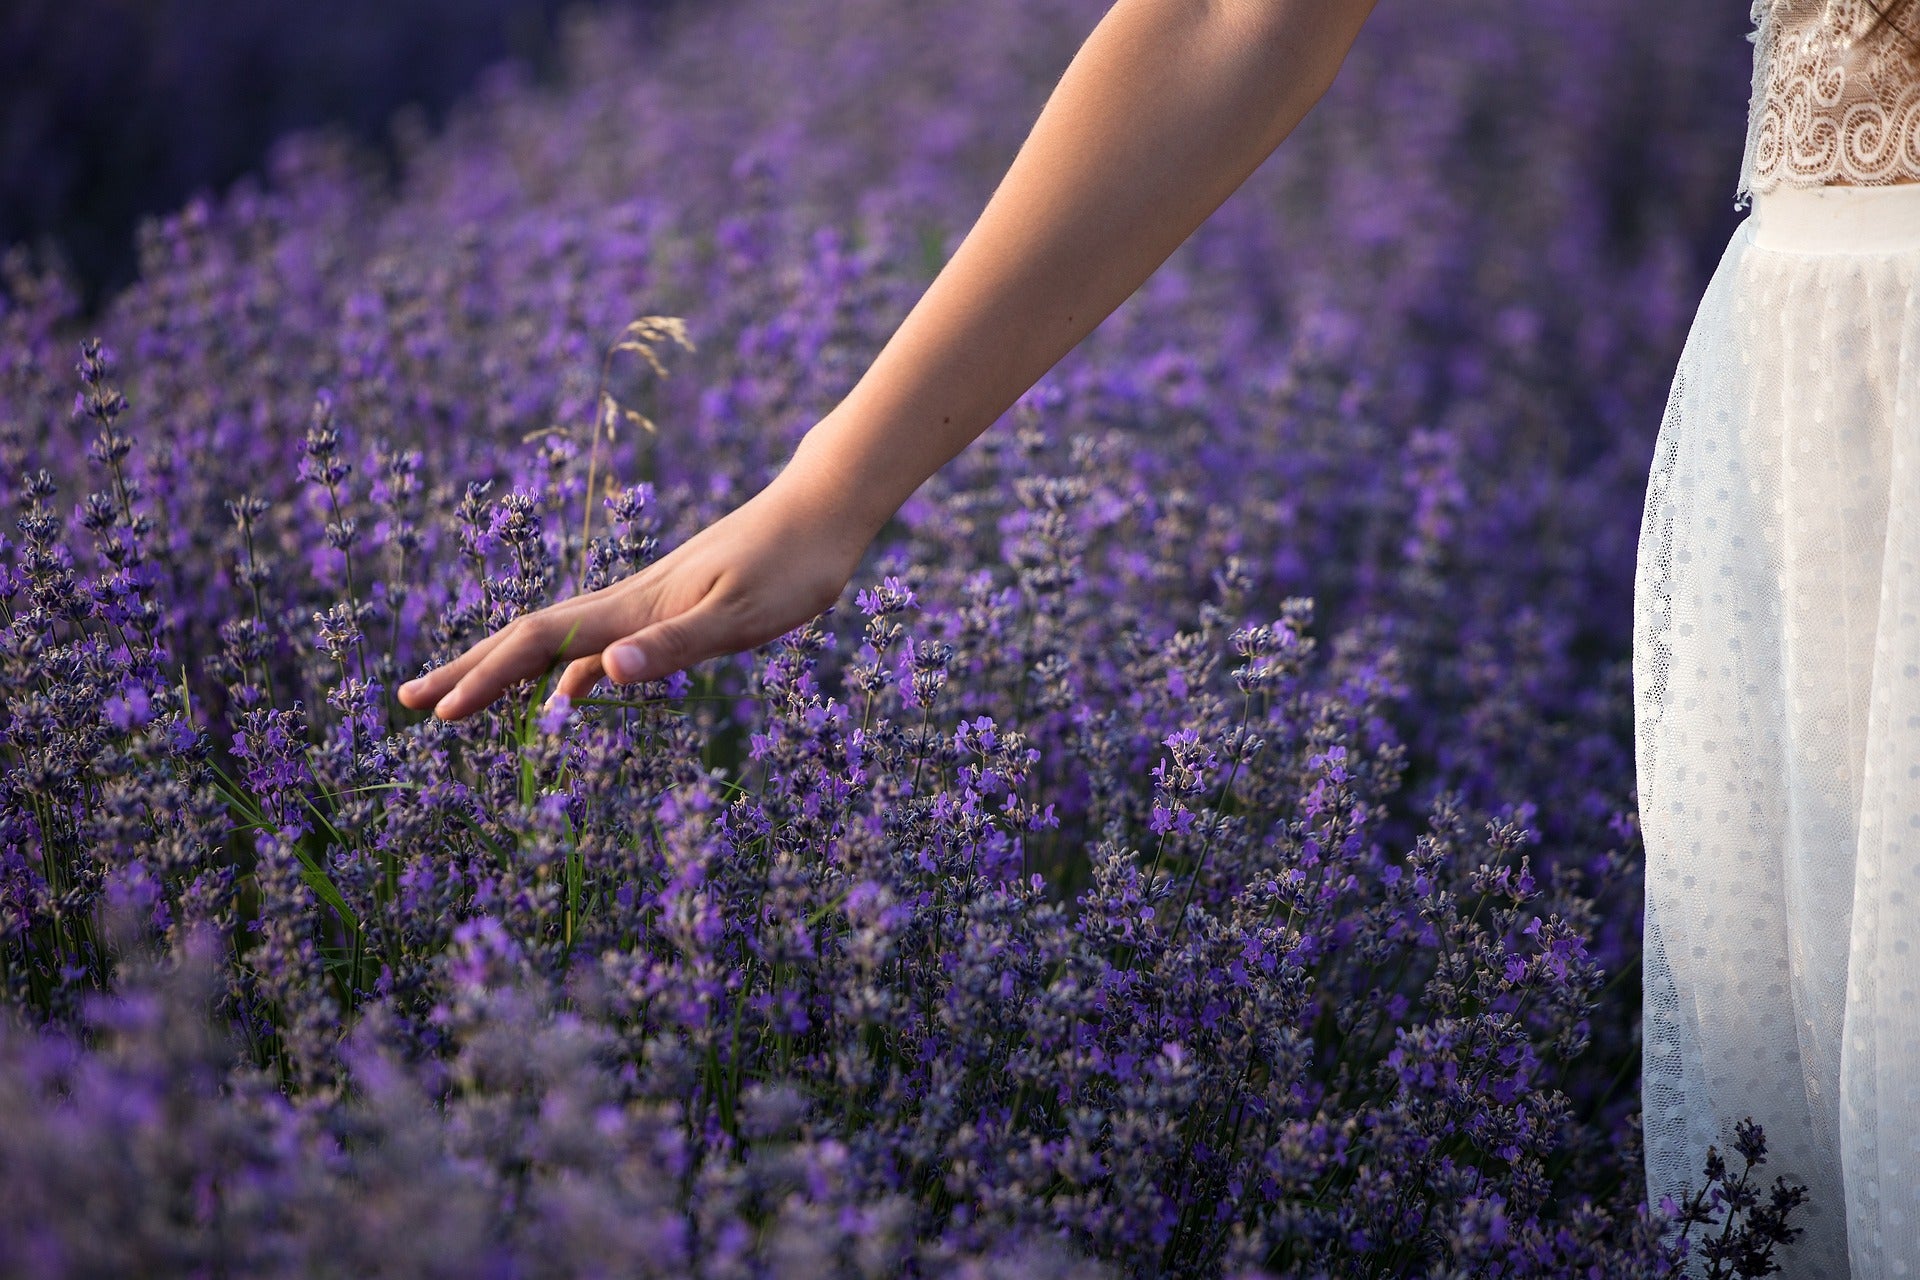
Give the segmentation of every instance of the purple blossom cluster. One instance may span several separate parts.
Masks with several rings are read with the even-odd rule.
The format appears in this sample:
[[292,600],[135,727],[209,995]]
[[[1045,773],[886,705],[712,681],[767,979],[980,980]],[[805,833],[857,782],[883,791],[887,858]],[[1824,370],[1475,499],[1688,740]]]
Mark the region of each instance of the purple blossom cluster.
[[743,1],[689,13],[666,43],[644,46],[617,12],[575,18],[560,89],[495,76],[437,136],[410,136],[397,182],[334,141],[289,141],[267,178],[148,227],[140,282],[87,320],[59,275],[10,255],[0,316],[0,498],[17,513],[0,554],[0,1108],[0,1272],[11,1275],[1576,1277],[1767,1274],[1801,1188],[1755,1186],[1764,1133],[1743,1128],[1737,1179],[1717,1154],[1688,1204],[1646,1205],[1637,1146],[1639,899],[1626,625],[1638,504],[1666,380],[1731,202],[1744,48],[1726,15],[1556,1],[1384,7],[1316,115],[1147,285],[889,523],[846,599],[774,644],[664,680],[548,703],[543,680],[456,724],[401,710],[394,686],[521,613],[636,570],[752,493],[851,386],[954,245],[1101,6],[1093,0]]

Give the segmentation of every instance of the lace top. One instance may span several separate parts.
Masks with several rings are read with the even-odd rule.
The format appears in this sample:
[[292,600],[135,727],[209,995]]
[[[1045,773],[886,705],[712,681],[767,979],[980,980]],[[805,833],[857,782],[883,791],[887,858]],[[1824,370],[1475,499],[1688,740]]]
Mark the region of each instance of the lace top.
[[1741,174],[1740,201],[1780,186],[1879,185],[1920,180],[1920,67],[1907,36],[1920,35],[1920,4],[1876,31],[1877,11],[1868,0],[1753,0],[1754,75],[1748,136]]

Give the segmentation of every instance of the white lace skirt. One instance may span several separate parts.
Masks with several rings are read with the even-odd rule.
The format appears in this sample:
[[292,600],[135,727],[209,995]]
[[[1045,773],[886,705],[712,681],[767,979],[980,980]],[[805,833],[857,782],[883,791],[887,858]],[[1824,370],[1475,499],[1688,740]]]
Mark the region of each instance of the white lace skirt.
[[1811,1201],[1789,1215],[1806,1233],[1775,1255],[1788,1280],[1920,1278],[1920,186],[1781,191],[1761,198],[1733,238],[1702,301],[1681,360],[1653,460],[1639,548],[1633,644],[1639,795],[1646,845],[1643,1083],[1648,1195],[1653,1203],[1699,1184],[1710,1144],[1739,1172],[1733,1126],[1748,1115],[1765,1128],[1769,1160],[1754,1171],[1764,1193],[1777,1174],[1807,1185]]

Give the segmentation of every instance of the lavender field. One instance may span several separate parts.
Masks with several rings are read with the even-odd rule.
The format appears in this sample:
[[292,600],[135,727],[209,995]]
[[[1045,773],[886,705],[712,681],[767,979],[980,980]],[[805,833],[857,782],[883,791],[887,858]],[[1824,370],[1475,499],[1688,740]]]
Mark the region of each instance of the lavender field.
[[1432,0],[1380,6],[1334,91],[1272,160],[1117,313],[897,514],[834,609],[764,650],[551,709],[531,684],[474,719],[445,724],[400,708],[393,688],[520,613],[633,571],[754,493],[857,379],[981,209],[1102,0],[729,0],[686,7],[660,40],[611,11],[570,20],[560,88],[493,73],[439,133],[408,132],[397,182],[336,138],[289,138],[261,177],[144,229],[139,282],[87,316],[71,283],[15,250],[0,296],[0,896],[0,1275],[31,1277],[1583,1277],[1762,1274],[1790,1207],[1752,1140],[1702,1176],[1697,1210],[1645,1203],[1638,1146],[1640,895],[1628,652],[1634,550],[1652,441],[1691,311],[1732,225],[1749,56],[1738,6]]

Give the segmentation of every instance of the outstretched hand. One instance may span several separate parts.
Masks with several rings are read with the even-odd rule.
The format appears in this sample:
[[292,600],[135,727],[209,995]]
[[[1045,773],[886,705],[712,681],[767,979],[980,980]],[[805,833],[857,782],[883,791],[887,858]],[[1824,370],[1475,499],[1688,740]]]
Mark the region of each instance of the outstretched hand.
[[483,709],[515,682],[544,674],[557,660],[569,660],[555,691],[575,699],[586,695],[603,674],[620,684],[659,679],[705,659],[742,651],[767,642],[812,619],[834,602],[848,582],[872,533],[846,511],[830,486],[790,464],[766,489],[653,564],[622,581],[517,618],[450,661],[399,688],[400,702],[413,709],[432,707],[437,718],[456,721]]

